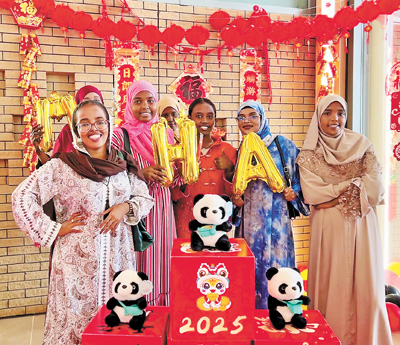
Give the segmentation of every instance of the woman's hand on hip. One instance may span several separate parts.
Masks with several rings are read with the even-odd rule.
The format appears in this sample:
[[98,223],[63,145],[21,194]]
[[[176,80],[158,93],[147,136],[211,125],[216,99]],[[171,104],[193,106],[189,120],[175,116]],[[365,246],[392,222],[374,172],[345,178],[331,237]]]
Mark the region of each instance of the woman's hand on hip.
[[290,187],[288,187],[284,189],[283,193],[285,200],[290,201],[291,201],[295,200],[297,196],[293,189]]
[[82,212],[77,212],[73,214],[72,214],[68,220],[62,223],[61,227],[58,233],[59,238],[60,237],[64,236],[69,233],[79,233],[83,231],[74,227],[76,227],[86,225],[86,221],[85,223],[86,218],[83,214]]
[[117,228],[123,219],[125,215],[129,212],[129,207],[128,203],[121,203],[123,204],[118,204],[111,207],[101,213],[101,215],[105,215],[108,214],[108,215],[103,221],[100,225],[100,233],[105,233],[109,232],[113,233]]
[[156,164],[143,169],[142,168],[142,172],[147,182],[153,182],[162,183],[163,181],[167,179],[166,169],[163,167],[157,164]]
[[334,199],[333,199],[330,201],[322,203],[315,205],[314,206],[315,209],[318,210],[331,208],[337,206],[339,203],[339,199],[338,197]]

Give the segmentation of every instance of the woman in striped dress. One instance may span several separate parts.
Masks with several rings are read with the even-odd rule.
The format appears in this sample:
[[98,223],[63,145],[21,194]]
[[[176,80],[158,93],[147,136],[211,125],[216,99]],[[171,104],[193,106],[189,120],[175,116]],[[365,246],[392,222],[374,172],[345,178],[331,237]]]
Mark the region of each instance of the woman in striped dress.
[[[172,247],[173,241],[176,237],[176,228],[170,190],[161,186],[166,175],[162,167],[155,164],[150,129],[151,125],[159,121],[159,117],[157,113],[157,91],[151,83],[142,80],[132,83],[127,92],[127,103],[125,111],[125,122],[121,128],[115,128],[113,136],[113,145],[119,149],[123,149],[129,152],[129,147],[125,144],[129,143],[132,155],[139,165],[146,180],[149,189],[149,193],[155,200],[155,205],[146,218],[146,229],[154,237],[154,245],[142,252],[138,252],[137,263],[137,270],[146,273],[154,285],[153,294],[149,296],[150,305],[169,306],[169,257]],[[174,144],[174,138],[172,130],[168,130],[169,143]]]

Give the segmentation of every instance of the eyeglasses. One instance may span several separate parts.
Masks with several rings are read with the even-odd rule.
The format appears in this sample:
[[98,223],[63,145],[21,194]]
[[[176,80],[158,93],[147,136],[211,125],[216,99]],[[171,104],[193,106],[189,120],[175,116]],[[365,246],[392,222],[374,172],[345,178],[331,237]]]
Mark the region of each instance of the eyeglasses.
[[254,114],[249,116],[248,117],[244,116],[241,115],[237,117],[237,121],[242,122],[246,121],[247,120],[251,121],[255,121],[259,119],[260,117],[260,115],[258,114]]
[[107,129],[108,127],[108,121],[106,120],[101,120],[94,123],[95,124],[87,123],[81,123],[76,125],[76,126],[80,132],[85,133],[90,131],[93,125],[95,128],[96,129],[102,131]]

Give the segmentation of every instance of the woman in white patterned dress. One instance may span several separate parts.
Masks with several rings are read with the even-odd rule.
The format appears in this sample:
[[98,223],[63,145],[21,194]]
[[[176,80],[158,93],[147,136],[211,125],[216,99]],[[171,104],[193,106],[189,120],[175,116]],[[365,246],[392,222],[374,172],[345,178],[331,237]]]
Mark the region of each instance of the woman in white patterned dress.
[[[135,161],[128,155],[124,153],[124,159],[119,158],[117,150],[110,147],[111,127],[109,115],[104,105],[95,101],[87,101],[80,104],[75,110],[73,118],[74,130],[74,145],[77,150],[69,153],[60,153],[22,182],[13,193],[13,210],[15,219],[20,228],[34,241],[43,247],[50,247],[54,242],[45,327],[43,344],[58,345],[80,344],[82,332],[101,306],[108,301],[111,290],[112,278],[115,272],[125,269],[136,269],[131,226],[138,223],[140,219],[146,217],[153,205],[153,199],[149,196],[147,187]],[[52,221],[43,211],[42,206],[53,198],[56,214],[56,221]]]

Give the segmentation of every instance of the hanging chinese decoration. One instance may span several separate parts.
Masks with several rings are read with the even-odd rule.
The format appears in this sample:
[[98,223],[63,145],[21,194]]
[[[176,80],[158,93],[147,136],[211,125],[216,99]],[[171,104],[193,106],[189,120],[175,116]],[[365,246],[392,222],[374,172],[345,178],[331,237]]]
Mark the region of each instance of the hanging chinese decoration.
[[393,153],[394,157],[398,160],[396,161],[400,161],[400,142],[394,146]]
[[127,91],[132,82],[138,79],[140,74],[139,50],[135,44],[131,42],[114,42],[113,50],[114,54],[113,69],[114,67],[114,100],[116,109],[115,110],[115,122],[116,126],[121,126],[124,122],[124,116],[127,98]]
[[317,86],[318,94],[317,99],[318,101],[325,96],[334,93],[335,82],[338,77],[339,60],[337,52],[335,46],[331,44],[325,44],[320,47],[320,52],[317,59]]
[[241,50],[240,53],[240,103],[250,100],[261,102],[261,82],[262,60],[255,49],[250,49],[248,50]]
[[168,89],[176,95],[181,101],[187,105],[190,105],[195,99],[200,98],[206,98],[212,92],[212,88],[202,76],[194,69],[192,65],[189,65],[185,71],[170,85]]
[[13,2],[13,6],[10,8],[13,16],[19,27],[26,28],[30,30],[36,29],[40,27],[44,18],[44,14],[40,11],[39,12],[37,8],[32,0],[21,0]]
[[387,75],[385,83],[385,91],[386,95],[391,97],[391,112],[390,129],[395,131],[400,132],[400,72],[400,62],[396,62],[392,67],[389,74]]

